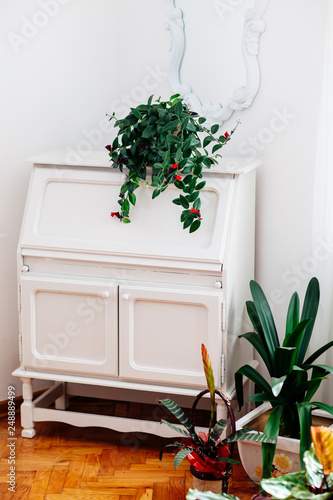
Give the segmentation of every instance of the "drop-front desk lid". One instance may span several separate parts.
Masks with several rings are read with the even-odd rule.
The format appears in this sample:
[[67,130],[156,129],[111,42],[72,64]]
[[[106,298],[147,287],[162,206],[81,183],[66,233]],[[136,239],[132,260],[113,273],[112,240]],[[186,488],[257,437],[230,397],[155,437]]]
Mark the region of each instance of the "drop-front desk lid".
[[[131,207],[131,224],[125,224],[109,214],[119,210],[118,195],[125,176],[112,167],[107,152],[94,152],[79,158],[63,151],[55,151],[28,159],[34,166],[29,189],[19,245],[19,252],[23,255],[105,262],[202,270],[220,270],[232,230],[232,214],[237,198],[237,183],[240,177],[251,177],[251,173],[261,162],[255,159],[235,158],[221,159],[222,163],[204,171],[205,186],[201,193],[201,210],[202,220],[200,228],[192,234],[182,228],[180,220],[182,208],[171,202],[181,193],[172,185],[152,201],[153,188],[147,188],[144,183],[135,192],[137,199],[135,207]],[[244,204],[244,215],[246,218],[246,208]]]

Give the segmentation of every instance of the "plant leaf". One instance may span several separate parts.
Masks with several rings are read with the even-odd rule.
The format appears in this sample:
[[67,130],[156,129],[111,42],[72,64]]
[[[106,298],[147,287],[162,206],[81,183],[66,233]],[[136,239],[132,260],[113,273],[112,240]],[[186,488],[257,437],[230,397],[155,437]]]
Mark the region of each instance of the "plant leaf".
[[331,341],[326,344],[313,353],[304,363],[307,364],[312,364],[317,358],[331,347],[333,346],[333,341]]
[[142,119],[142,115],[141,115],[140,111],[139,111],[135,108],[130,108],[134,116],[138,119]]
[[201,221],[199,219],[195,219],[197,220],[194,220],[190,227],[189,232],[192,233],[196,231],[200,226],[201,225]]
[[198,491],[200,490],[189,489],[187,494],[186,496],[186,500],[239,500],[238,497],[228,494],[224,493],[220,495],[210,492],[211,491],[204,492]]
[[202,444],[202,439],[198,436],[197,435],[194,428],[192,424],[183,411],[173,400],[169,399],[164,399],[159,401],[162,405],[166,407],[177,419],[187,430],[192,438],[199,440]]
[[148,138],[153,137],[156,132],[156,127],[152,125],[149,125],[143,130],[142,135],[143,138]]
[[[264,434],[276,440],[278,436],[283,409],[283,405],[274,407],[271,413],[267,422],[264,430]],[[276,446],[275,444],[267,443],[262,443],[262,457],[263,461],[262,470],[263,470],[262,475],[263,478],[269,478],[271,475],[272,465],[274,457]]]
[[264,402],[270,402],[276,404],[281,404],[279,405],[287,404],[286,400],[283,398],[274,396],[270,391],[269,395],[268,393],[260,392],[262,393],[257,393],[249,396],[247,399],[248,401],[259,402],[259,403]]
[[220,437],[227,424],[226,420],[220,419],[214,426],[211,431],[208,437],[208,444],[213,445],[215,445],[218,440]]
[[296,403],[297,408],[300,427],[300,452],[301,468],[304,469],[304,465],[303,458],[304,452],[310,448],[311,442],[311,438],[310,429],[312,421],[311,416],[312,404],[308,402],[304,402],[300,403]]
[[219,130],[219,126],[218,124],[214,124],[211,128],[211,133],[214,134]]
[[283,374],[287,374],[291,372],[293,368],[297,351],[295,347],[277,347],[274,354],[274,373],[277,378],[281,377]]
[[239,338],[244,338],[252,344],[252,345],[258,353],[264,362],[271,376],[273,373],[273,365],[272,367],[271,359],[268,354],[266,348],[266,344],[264,344],[261,337],[259,333],[253,332],[249,332],[239,336]]
[[280,477],[272,478],[268,478],[262,479],[261,483],[261,487],[268,493],[278,499],[286,499],[292,496],[292,489],[297,486],[302,487],[306,487],[307,483],[307,479],[304,471],[297,471],[299,472],[290,473],[286,475]]
[[159,455],[159,460],[162,460],[163,456],[164,450],[169,447],[177,448],[183,448],[183,445],[180,443],[176,443],[176,442],[174,443],[170,443],[166,445],[160,450]]
[[244,428],[239,430],[234,434],[229,436],[222,441],[225,444],[238,441],[257,442],[267,443],[271,443],[276,444],[276,438],[273,438],[264,434],[248,428]]
[[319,288],[319,283],[317,278],[312,278],[309,283],[306,292],[303,305],[302,311],[301,320],[308,319],[312,319],[312,320],[307,327],[299,345],[298,352],[296,358],[296,364],[300,365],[303,361],[310,341],[319,304],[320,293]]
[[313,444],[317,457],[323,468],[325,474],[333,473],[333,429],[324,426],[320,426],[316,427],[312,426],[311,429],[311,435]]
[[311,486],[316,488],[320,488],[323,482],[324,476],[323,466],[318,459],[315,450],[314,445],[312,442],[309,450],[304,453],[303,459],[305,466],[305,471]]
[[284,383],[287,378],[287,374],[283,376],[278,378],[272,377],[271,380],[271,386],[273,395],[276,397],[279,395],[282,389]]
[[269,353],[272,360],[274,359],[274,354],[276,347],[279,347],[279,341],[274,321],[270,307],[262,289],[258,283],[252,280],[250,281],[250,287],[254,303],[258,316],[262,329]]
[[243,392],[243,376],[245,376],[255,383],[260,390],[261,391],[268,394],[272,394],[271,390],[271,386],[269,384],[265,379],[259,372],[249,365],[245,365],[239,369],[235,374],[235,382],[236,392],[238,403],[240,408],[244,405]]
[[194,451],[194,450],[195,449],[186,447],[186,448],[181,449],[176,455],[174,459],[174,469],[176,469],[183,460],[183,459],[187,457],[187,455]]
[[295,291],[290,300],[287,313],[286,326],[286,334],[293,332],[299,322],[299,297],[297,293]]
[[163,419],[162,418],[161,422],[167,425],[172,429],[187,437],[191,437],[191,434],[184,429],[173,424]]
[[307,326],[313,320],[309,319],[305,319],[307,320],[303,320],[297,324],[293,331],[285,337],[283,345],[285,347],[294,347],[298,348],[299,345],[302,339]]

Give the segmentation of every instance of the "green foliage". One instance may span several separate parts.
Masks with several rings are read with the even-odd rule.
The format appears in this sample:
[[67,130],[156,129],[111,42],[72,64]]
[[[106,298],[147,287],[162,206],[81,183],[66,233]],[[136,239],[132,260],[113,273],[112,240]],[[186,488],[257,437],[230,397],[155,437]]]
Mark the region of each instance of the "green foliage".
[[[151,167],[151,182],[145,182],[147,187],[151,186],[155,188],[152,194],[152,198],[157,198],[171,183],[183,193],[172,201],[183,208],[180,218],[184,229],[189,228],[190,233],[194,232],[199,228],[202,219],[200,210],[201,206],[200,193],[206,183],[202,179],[202,170],[216,164],[219,154],[215,152],[220,149],[228,142],[236,127],[229,133],[216,137],[219,125],[213,125],[210,130],[204,127],[205,117],[198,118],[189,109],[177,93],[167,101],[163,101],[159,98],[154,104],[152,95],[146,104],[141,104],[135,108],[131,108],[129,114],[123,119],[117,119],[114,113],[110,116],[110,120],[115,120],[115,127],[119,129],[112,145],[106,146],[114,168],[118,168],[122,172],[124,167],[129,170],[126,180],[121,187],[119,201],[120,211],[111,213],[121,221],[130,222],[130,204],[135,205],[136,198],[133,193],[146,179]],[[210,143],[215,143],[211,156],[205,149]]]
[[[321,408],[333,414],[333,407],[319,402],[311,401],[321,382],[329,373],[333,373],[333,367],[314,363],[319,356],[333,345],[333,341],[326,344],[306,359],[306,353],[312,334],[319,303],[319,284],[317,278],[312,278],[308,285],[301,314],[299,297],[296,291],[292,296],[288,307],[285,336],[281,346],[272,313],[265,295],[258,283],[251,281],[250,286],[253,300],[246,303],[248,315],[256,332],[245,333],[241,336],[251,343],[261,357],[269,372],[270,380],[266,381],[258,372],[249,365],[245,365],[236,372],[235,379],[236,390],[239,406],[243,407],[243,376],[247,377],[256,384],[256,393],[247,399],[257,403],[270,402],[273,408],[273,414],[268,421],[264,433],[272,437],[282,435],[300,439],[300,454],[301,458],[310,445],[311,441],[310,429],[311,423],[311,413],[314,408]],[[265,444],[261,447],[263,451],[263,477],[270,477],[271,466],[274,455],[275,445]]]
[[239,500],[238,497],[228,494],[216,494],[209,491],[207,492],[202,492],[198,490],[189,489],[189,490],[186,496],[186,500]]
[[[333,430],[326,427],[311,427],[311,433],[313,441],[309,450],[304,453],[304,470],[283,475],[278,477],[262,479],[261,484],[262,489],[267,493],[271,495],[273,499],[288,500],[296,499],[303,500],[326,500],[333,499]],[[215,494],[211,492],[202,492],[190,489],[186,497],[187,500],[239,500],[238,497],[227,494]],[[256,497],[264,498],[263,491]]]
[[304,453],[303,461],[304,463],[304,470],[284,475],[279,477],[262,479],[261,486],[264,490],[275,498],[283,500],[288,499],[321,500],[333,499],[333,473],[325,474],[321,463],[317,458],[313,444],[311,444],[310,449]]
[[[227,425],[226,421],[222,419],[214,423],[213,414],[210,419],[207,436],[203,436],[202,433],[197,433],[191,420],[187,417],[182,409],[172,399],[165,399],[158,402],[169,410],[183,427],[177,426],[167,421],[161,420],[172,429],[185,436],[184,441],[166,445],[160,452],[159,458],[162,459],[164,450],[171,447],[179,449],[174,459],[175,470],[184,458],[188,458],[190,462],[195,468],[200,467],[199,471],[209,472],[215,475],[218,479],[223,472],[225,463],[234,464],[240,463],[231,458],[229,453],[228,444],[240,441],[254,441],[266,443],[273,443],[277,441],[269,436],[258,433],[251,428],[244,428],[234,432],[222,440],[221,436]],[[225,397],[215,389],[214,377],[211,362],[206,348],[202,343],[201,350],[202,358],[208,389],[210,396],[211,402],[215,400],[216,393],[225,399]],[[196,401],[202,396],[201,392]],[[233,418],[231,406],[229,408]]]

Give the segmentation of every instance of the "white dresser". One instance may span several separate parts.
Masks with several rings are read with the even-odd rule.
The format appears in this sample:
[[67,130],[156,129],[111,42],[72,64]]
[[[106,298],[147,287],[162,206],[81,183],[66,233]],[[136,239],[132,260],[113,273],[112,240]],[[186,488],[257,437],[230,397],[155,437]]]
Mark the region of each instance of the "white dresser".
[[[92,425],[112,428],[122,431],[144,430],[164,436],[173,435],[171,430],[157,421],[145,426],[139,420],[78,413],[66,410],[68,394],[87,395],[112,399],[156,401],[162,397],[178,398],[181,403],[206,387],[201,358],[201,343],[205,343],[212,361],[216,385],[231,399],[234,395],[234,371],[246,362],[255,364],[251,347],[236,337],[244,332],[246,316],[244,305],[249,296],[249,282],[254,272],[255,198],[255,174],[260,162],[254,159],[228,158],[222,160],[220,165],[204,172],[206,185],[202,193],[202,224],[198,231],[191,234],[184,230],[179,220],[181,208],[171,202],[180,192],[173,186],[155,199],[151,199],[152,190],[144,185],[137,190],[137,204],[131,211],[131,224],[125,224],[109,214],[118,208],[117,199],[125,175],[112,168],[106,152],[93,152],[78,164],[70,163],[61,150],[31,158],[33,168],[18,248],[18,271],[20,326],[20,367],[13,373],[23,381],[23,399],[21,417],[24,437],[34,437],[34,422],[48,420],[60,421],[81,426]],[[34,401],[32,397],[32,379],[50,380],[50,388]],[[221,419],[224,415],[224,407],[222,403],[218,410]]]

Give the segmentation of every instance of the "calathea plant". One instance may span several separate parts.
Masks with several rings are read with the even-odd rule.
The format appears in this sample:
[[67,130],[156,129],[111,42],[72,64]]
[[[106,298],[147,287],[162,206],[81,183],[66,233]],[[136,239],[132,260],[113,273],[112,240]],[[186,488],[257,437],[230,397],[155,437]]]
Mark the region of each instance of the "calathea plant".
[[[228,142],[235,129],[222,135],[218,135],[219,126],[216,124],[209,128],[204,127],[205,118],[192,113],[183,100],[176,94],[166,101],[158,99],[154,103],[152,95],[146,103],[130,109],[129,114],[123,119],[117,119],[114,113],[110,116],[110,120],[116,120],[114,126],[119,130],[111,145],[106,146],[114,168],[118,169],[122,172],[125,166],[127,173],[127,177],[121,188],[118,202],[120,206],[120,210],[110,213],[124,223],[130,223],[130,208],[136,204],[136,196],[135,192],[143,183],[148,187],[152,187],[152,198],[156,198],[171,184],[181,192],[172,202],[183,208],[180,217],[184,229],[189,228],[189,232],[194,232],[199,228],[202,219],[200,193],[206,184],[202,177],[203,168],[208,168],[217,163],[218,151]],[[207,146],[213,146],[210,155],[207,150]]]
[[[176,426],[165,420],[161,420],[167,425],[181,434],[185,438],[182,442],[178,441],[174,443],[166,445],[160,452],[160,461],[162,458],[164,449],[170,447],[178,449],[174,459],[174,467],[177,468],[184,458],[187,458],[196,471],[211,474],[217,479],[222,479],[227,464],[238,464],[240,463],[231,458],[233,448],[230,450],[228,445],[240,441],[258,441],[268,443],[274,443],[275,439],[256,432],[251,428],[243,428],[236,432],[234,417],[231,405],[228,399],[221,393],[215,389],[214,377],[211,362],[206,348],[202,343],[201,350],[204,369],[208,389],[200,393],[194,402],[193,409],[194,410],[201,396],[208,392],[210,393],[210,419],[207,433],[196,432],[193,421],[193,411],[191,420],[187,417],[182,409],[172,399],[164,399],[159,402],[174,415],[184,428]],[[214,419],[215,413],[215,394],[219,395],[227,406],[233,432],[227,437],[223,439],[221,437],[222,433],[227,426],[227,422],[221,418],[217,423]]]
[[279,477],[263,479],[261,482],[261,487],[274,498],[279,499],[326,500],[333,499],[333,429],[324,426],[320,427],[311,427],[312,442],[309,450],[305,451],[303,459],[304,465],[304,470],[284,475]]
[[[273,499],[286,500],[298,499],[303,500],[326,500],[333,499],[333,429],[325,427],[311,427],[312,443],[309,450],[304,453],[304,470],[287,474],[278,477],[262,479],[261,486],[265,492],[271,495]],[[239,500],[238,497],[227,494],[215,494],[211,492],[201,492],[196,490],[190,489],[186,496],[186,500]],[[261,494],[253,496],[253,499],[261,499],[268,498]]]
[[[301,460],[305,451],[309,449],[311,442],[310,428],[312,410],[318,408],[333,414],[333,407],[327,404],[312,400],[322,381],[329,373],[333,373],[333,367],[314,363],[318,357],[333,345],[333,341],[328,342],[307,358],[306,354],[312,334],[319,303],[319,284],[317,278],[312,278],[308,284],[301,314],[299,297],[296,291],[291,298],[287,313],[285,336],[281,345],[271,310],[263,291],[258,283],[251,281],[250,286],[253,300],[246,303],[247,311],[255,331],[243,334],[239,336],[250,342],[259,354],[266,366],[269,374],[268,381],[250,365],[244,365],[235,373],[235,380],[236,390],[239,406],[243,407],[243,387],[242,380],[244,375],[255,383],[256,393],[247,399],[258,403],[269,402],[273,408],[263,433],[275,438],[279,435],[300,439],[300,454]],[[263,458],[263,478],[270,477],[275,450],[275,445],[262,444]]]

